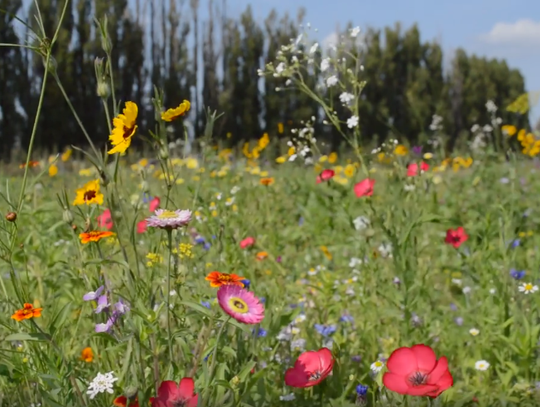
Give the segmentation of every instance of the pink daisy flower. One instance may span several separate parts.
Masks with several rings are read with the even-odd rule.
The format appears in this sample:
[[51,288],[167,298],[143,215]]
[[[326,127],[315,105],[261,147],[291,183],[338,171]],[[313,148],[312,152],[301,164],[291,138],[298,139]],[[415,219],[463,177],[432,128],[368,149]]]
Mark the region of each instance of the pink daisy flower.
[[192,214],[190,210],[180,210],[172,211],[164,209],[157,209],[154,215],[146,219],[147,227],[155,227],[165,229],[175,229],[180,227],[185,226],[190,222]]
[[217,298],[222,310],[239,322],[246,324],[256,324],[261,322],[264,317],[264,307],[253,293],[235,285],[222,285],[217,293]]

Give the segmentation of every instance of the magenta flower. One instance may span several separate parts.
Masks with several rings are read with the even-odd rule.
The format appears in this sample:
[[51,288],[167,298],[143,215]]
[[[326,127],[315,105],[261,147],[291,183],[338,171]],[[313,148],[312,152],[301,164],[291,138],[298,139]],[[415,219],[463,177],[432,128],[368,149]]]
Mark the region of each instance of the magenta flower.
[[154,215],[146,219],[147,226],[165,229],[176,229],[185,226],[190,222],[192,214],[190,210],[179,210],[173,211],[162,209],[157,209]]
[[104,286],[100,286],[95,292],[89,292],[84,295],[83,298],[84,301],[95,301],[100,296],[104,289]]
[[261,322],[264,317],[264,307],[256,296],[252,292],[248,291],[241,287],[234,285],[222,285],[217,293],[218,302],[223,311],[238,321],[245,324],[256,324]]

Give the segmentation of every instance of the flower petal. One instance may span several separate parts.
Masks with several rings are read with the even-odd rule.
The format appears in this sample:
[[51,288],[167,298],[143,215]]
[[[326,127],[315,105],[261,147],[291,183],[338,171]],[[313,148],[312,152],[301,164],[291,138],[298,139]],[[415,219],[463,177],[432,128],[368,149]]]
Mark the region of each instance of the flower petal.
[[176,382],[172,381],[163,381],[160,386],[158,390],[158,400],[164,402],[168,401],[168,400],[173,398],[177,398],[178,394],[178,386]]
[[411,349],[415,355],[419,371],[423,373],[428,373],[432,371],[435,367],[437,362],[435,353],[432,348],[423,344],[411,346]]
[[410,387],[404,376],[394,373],[388,372],[383,375],[383,382],[384,386],[390,390],[403,395],[408,394],[409,389]]
[[193,396],[194,392],[194,382],[192,378],[182,378],[179,384],[178,391],[177,395],[178,394],[181,398],[187,399],[186,400],[191,398]]
[[394,351],[391,355],[387,362],[387,367],[391,373],[395,373],[402,376],[408,376],[412,372],[417,370],[418,368],[416,357],[414,352],[409,348],[405,347],[401,347]]
[[441,357],[438,361],[434,368],[432,370],[429,375],[428,382],[428,384],[438,384],[438,383],[440,379],[448,370],[448,362],[446,357]]

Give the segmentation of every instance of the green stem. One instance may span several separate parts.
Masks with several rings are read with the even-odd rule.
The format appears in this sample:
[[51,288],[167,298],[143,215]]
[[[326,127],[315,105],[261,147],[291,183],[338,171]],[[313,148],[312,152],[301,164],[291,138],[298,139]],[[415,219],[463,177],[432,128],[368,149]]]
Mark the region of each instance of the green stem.
[[172,345],[172,334],[171,330],[170,309],[170,303],[171,281],[171,259],[173,254],[172,251],[172,230],[168,229],[167,231],[168,237],[169,257],[168,261],[167,276],[167,322],[168,336],[169,358],[171,364],[173,360]]

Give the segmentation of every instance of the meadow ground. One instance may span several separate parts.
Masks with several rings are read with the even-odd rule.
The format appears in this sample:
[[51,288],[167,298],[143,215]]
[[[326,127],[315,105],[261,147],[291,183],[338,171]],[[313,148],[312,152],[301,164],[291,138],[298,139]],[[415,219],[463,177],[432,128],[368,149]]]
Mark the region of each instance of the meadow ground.
[[[359,166],[344,159],[324,156],[314,167],[286,161],[229,159],[229,152],[196,158],[168,158],[171,176],[163,175],[158,162],[120,158],[116,181],[105,184],[89,165],[65,156],[55,164],[57,172],[44,161],[29,169],[23,205],[16,210],[24,169],[5,167],[2,171],[1,231],[0,398],[5,406],[101,406],[146,404],[151,396],[170,401],[158,387],[165,380],[194,379],[194,391],[184,381],[182,405],[193,406],[193,393],[199,393],[199,406],[393,406],[536,405],[540,403],[538,348],[540,325],[538,315],[539,251],[538,167],[529,161],[502,162],[484,157],[442,163],[436,156],[427,161],[429,170],[407,177],[407,164],[417,159],[411,153],[393,158],[392,162],[370,164],[370,178],[375,180],[371,197],[362,180]],[[423,343],[433,349],[438,358],[446,356],[454,384],[436,398],[401,396],[383,384],[389,356],[397,349]],[[313,387],[297,388],[295,378],[283,379],[301,353],[327,347],[334,365],[330,372],[323,356],[310,361]],[[153,227],[145,222],[155,208],[193,210],[190,222],[176,229]],[[406,378],[400,386],[425,389],[435,362],[428,354],[419,364],[420,377]],[[234,286],[212,287],[235,281],[234,276],[208,275],[215,271],[242,276],[233,304],[222,296]],[[178,221],[178,216],[167,212],[156,217],[158,222]],[[315,182],[323,169],[332,169],[327,181]],[[89,231],[113,232],[89,235]]]

